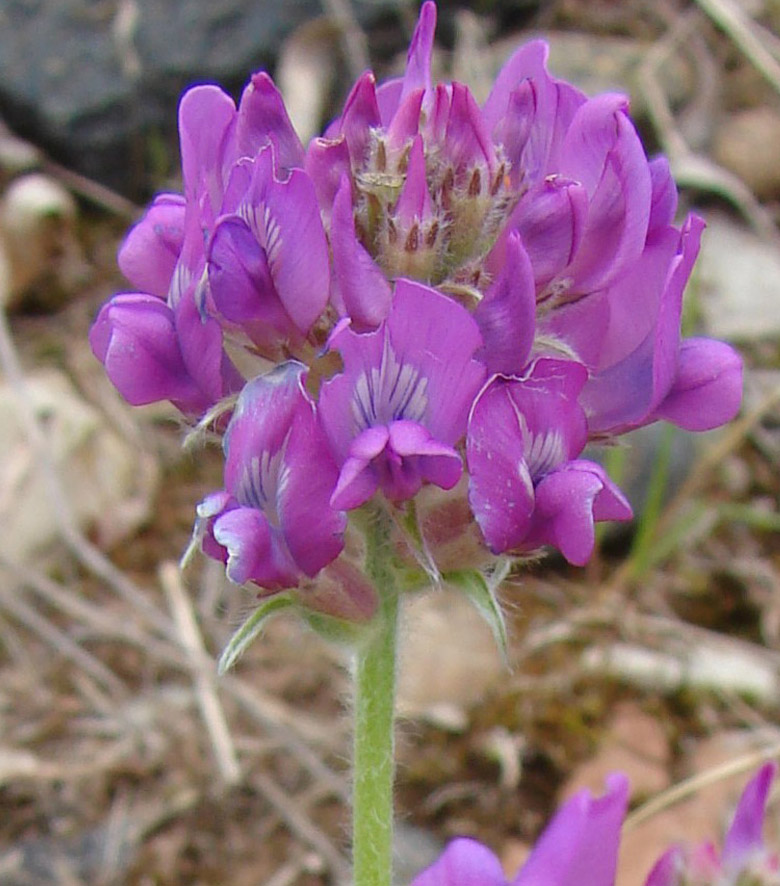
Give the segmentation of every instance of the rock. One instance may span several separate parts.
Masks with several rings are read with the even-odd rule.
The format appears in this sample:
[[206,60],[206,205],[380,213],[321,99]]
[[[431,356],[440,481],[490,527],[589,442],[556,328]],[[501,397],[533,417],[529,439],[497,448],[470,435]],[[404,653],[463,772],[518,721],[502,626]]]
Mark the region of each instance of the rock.
[[771,199],[780,196],[780,167],[777,156],[777,146],[780,141],[780,110],[774,107],[763,105],[736,112],[725,117],[716,132],[713,145],[713,156],[718,163],[742,179],[759,199]]
[[76,234],[77,206],[71,194],[55,180],[41,173],[29,173],[14,179],[0,199],[0,299],[6,308],[12,310],[22,308],[35,287],[45,296],[37,299],[36,307],[57,308],[65,297],[77,289],[88,270]]
[[421,871],[433,863],[439,856],[444,848],[440,841],[430,832],[403,821],[396,821],[394,831],[394,844],[393,848],[394,866],[394,885],[399,886],[406,886]]
[[406,602],[401,636],[398,708],[402,716],[423,717],[442,727],[457,730],[467,726],[467,709],[480,701],[505,671],[490,628],[462,593],[441,590],[414,596]]
[[[101,415],[81,398],[67,377],[57,370],[37,370],[26,377],[26,393],[44,430],[50,453],[78,525],[83,530],[94,530],[100,543],[110,545],[125,537],[147,519],[158,477],[156,464],[109,427]],[[45,481],[28,440],[15,393],[6,382],[0,385],[0,449],[4,454],[0,470],[0,515],[4,528],[4,548],[18,563],[28,562],[45,552],[58,538],[59,526]]]
[[707,225],[697,266],[699,293],[698,302],[705,332],[716,338],[746,341],[772,339],[780,334],[780,249],[773,243],[768,242],[723,214],[713,213],[707,216]]
[[670,780],[668,769],[671,755],[667,737],[660,722],[645,712],[633,702],[626,702],[617,706],[596,754],[574,771],[565,786],[562,796],[566,797],[585,787],[597,794],[603,793],[606,776],[611,772],[622,771],[629,777],[633,797],[645,797],[661,791],[669,786]]
[[0,173],[4,177],[31,171],[39,166],[42,158],[39,151],[32,145],[12,133],[0,119]]
[[767,705],[775,705],[780,699],[780,685],[773,662],[761,654],[760,648],[720,641],[714,633],[709,639],[702,640],[695,645],[682,644],[661,651],[621,642],[590,648],[583,653],[581,665],[585,672],[608,676],[643,689],[671,693],[686,689],[741,695]]
[[118,882],[133,861],[138,849],[137,839],[110,824],[74,835],[59,835],[51,837],[25,839],[0,852],[0,868],[2,872],[4,886],[60,886],[65,882]]
[[[181,91],[191,83],[218,82],[236,95],[253,70],[270,67],[283,40],[300,23],[322,12],[319,0],[287,0],[280,2],[249,0],[114,0],[98,4],[87,0],[13,0],[0,6],[0,114],[17,133],[44,146],[70,167],[128,194],[136,194],[153,165],[155,148],[159,175],[160,136],[175,158],[176,108]],[[355,5],[363,18],[377,14],[376,3],[364,0]]]

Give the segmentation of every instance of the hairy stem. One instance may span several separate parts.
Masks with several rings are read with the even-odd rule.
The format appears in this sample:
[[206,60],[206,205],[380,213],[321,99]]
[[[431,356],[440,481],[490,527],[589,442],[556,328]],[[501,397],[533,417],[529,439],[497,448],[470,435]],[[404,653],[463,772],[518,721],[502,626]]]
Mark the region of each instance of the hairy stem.
[[388,542],[389,521],[383,512],[372,523],[368,530],[367,570],[379,594],[380,602],[374,630],[356,653],[355,692],[353,823],[354,886],[390,886],[392,879],[394,739],[394,719],[397,629],[399,602]]

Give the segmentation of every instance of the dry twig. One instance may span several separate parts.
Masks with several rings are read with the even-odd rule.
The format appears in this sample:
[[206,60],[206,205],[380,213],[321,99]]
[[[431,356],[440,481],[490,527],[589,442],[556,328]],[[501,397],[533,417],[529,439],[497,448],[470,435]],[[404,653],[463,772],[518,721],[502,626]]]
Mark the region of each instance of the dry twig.
[[[196,661],[193,667],[193,677],[196,694],[202,717],[211,741],[220,774],[225,784],[231,786],[241,782],[241,771],[230,731],[218,694],[216,684],[216,667],[214,661],[207,656],[192,607],[182,583],[178,565],[169,561],[162,564],[159,569],[159,578],[169,604],[182,646]],[[205,663],[210,662],[210,667]]]
[[660,793],[628,815],[623,826],[624,832],[636,827],[643,822],[699,791],[719,781],[751,771],[763,763],[780,758],[780,741],[757,751],[746,754],[687,779]]
[[771,52],[764,43],[753,22],[733,0],[695,0],[699,6],[734,42],[776,91],[780,92],[780,66]]
[[156,631],[163,636],[170,634],[171,626],[168,620],[136,585],[132,582],[94,545],[81,532],[59,478],[42,429],[32,408],[21,365],[5,311],[0,309],[0,364],[12,388],[31,445],[34,451],[38,465],[46,484],[52,510],[57,520],[62,539],[80,563],[105,582],[139,614],[146,618]]
[[665,152],[668,156],[674,177],[682,185],[718,194],[736,206],[762,236],[773,242],[778,242],[778,233],[771,216],[741,179],[719,166],[710,159],[692,151],[679,129],[664,91],[659,73],[671,55],[693,35],[700,24],[694,10],[680,16],[669,32],[650,49],[640,67],[638,82],[643,92],[648,111]]

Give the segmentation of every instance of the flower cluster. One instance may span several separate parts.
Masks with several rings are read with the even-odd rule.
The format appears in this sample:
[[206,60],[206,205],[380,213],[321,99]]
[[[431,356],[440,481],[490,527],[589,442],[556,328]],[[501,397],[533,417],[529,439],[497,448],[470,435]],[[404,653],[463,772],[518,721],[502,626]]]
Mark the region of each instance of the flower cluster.
[[[423,487],[435,486],[467,502],[487,552],[516,555],[552,544],[572,563],[585,564],[594,545],[594,521],[629,519],[630,505],[598,464],[581,456],[585,447],[662,418],[694,431],[715,427],[735,416],[741,398],[741,362],[728,345],[700,338],[680,340],[681,297],[698,251],[703,222],[694,214],[675,227],[676,191],[665,159],[647,159],[621,94],[591,98],[547,73],[545,43],[527,43],[508,60],[482,107],[463,83],[431,83],[430,67],[437,8],[429,1],[422,8],[403,77],[377,85],[370,71],[356,82],[339,117],[304,149],[291,125],[280,95],[266,73],[254,74],[238,105],[215,86],[198,86],[184,94],[179,112],[184,193],[159,195],[123,243],[118,263],[136,291],[114,296],[102,309],[91,331],[92,348],[121,394],[133,405],[168,399],[192,419],[233,409],[224,438],[225,486],[197,509],[203,550],[227,563],[228,576],[270,592],[307,585],[327,566],[340,563],[351,512],[378,497],[400,513]],[[411,544],[425,548],[428,541],[418,531]]]
[[[596,799],[587,791],[581,791],[564,804],[542,835],[527,861],[509,883],[498,860],[489,849],[472,839],[460,838],[452,842],[438,860],[414,879],[411,886],[566,886],[614,886],[621,827],[628,799],[628,785],[624,776],[614,775],[609,778],[604,796]],[[768,792],[777,768],[772,764],[765,764],[753,778],[744,791],[725,839],[722,855],[709,843],[696,847],[674,847],[662,856],[647,878],[645,886],[776,886],[780,881],[780,859],[764,845],[762,835]]]

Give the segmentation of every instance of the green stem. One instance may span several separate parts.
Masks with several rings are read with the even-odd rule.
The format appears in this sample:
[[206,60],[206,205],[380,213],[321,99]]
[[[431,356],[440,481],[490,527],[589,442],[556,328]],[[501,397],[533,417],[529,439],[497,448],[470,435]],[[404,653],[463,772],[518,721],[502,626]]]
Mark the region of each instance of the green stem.
[[375,514],[367,534],[367,570],[379,594],[380,602],[375,629],[356,654],[355,691],[353,822],[353,886],[391,886],[392,875],[393,823],[394,726],[396,642],[399,602],[388,542],[389,522],[386,513]]

